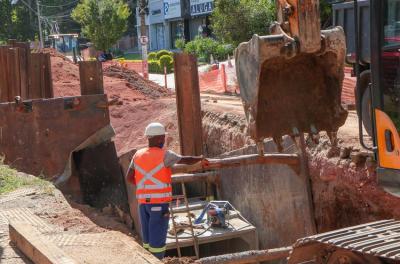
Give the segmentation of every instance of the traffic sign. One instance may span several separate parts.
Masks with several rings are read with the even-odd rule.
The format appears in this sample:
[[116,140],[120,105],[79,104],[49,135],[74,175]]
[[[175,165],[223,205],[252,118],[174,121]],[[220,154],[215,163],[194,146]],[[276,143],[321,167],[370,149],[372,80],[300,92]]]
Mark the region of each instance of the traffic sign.
[[148,37],[146,36],[140,36],[140,41],[141,45],[147,45],[148,43]]

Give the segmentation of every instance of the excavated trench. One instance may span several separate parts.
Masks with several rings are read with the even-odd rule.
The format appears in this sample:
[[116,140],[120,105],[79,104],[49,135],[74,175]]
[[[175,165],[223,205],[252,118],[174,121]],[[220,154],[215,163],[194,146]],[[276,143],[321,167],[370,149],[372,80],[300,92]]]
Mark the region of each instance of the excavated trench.
[[[313,223],[318,233],[382,219],[395,218],[400,218],[400,207],[397,199],[387,194],[375,184],[376,178],[374,162],[355,148],[351,148],[339,138],[339,148],[332,149],[327,136],[322,136],[320,141],[317,145],[310,140],[307,141],[307,150],[309,173],[311,178],[312,204],[311,209],[303,206],[308,203],[305,189],[296,173],[285,165],[246,166],[234,169],[225,169],[221,171],[222,179],[222,198],[230,201],[257,229],[260,248],[270,248],[287,246],[293,243],[298,238],[313,234]],[[254,144],[248,135],[245,117],[237,111],[217,111],[212,107],[203,107],[203,133],[205,154],[209,157],[257,153]],[[239,246],[244,244],[240,241],[228,241],[230,242],[209,243],[200,247],[203,256],[217,255],[246,249]],[[91,162],[92,152],[88,151],[74,154],[76,170],[86,162]],[[284,144],[284,153],[294,153],[296,148],[290,139],[285,139]],[[270,141],[265,144],[267,152],[276,152],[274,142]],[[166,261],[168,263],[190,263],[189,259],[184,258],[179,262],[175,257]],[[187,256],[194,255],[193,247],[183,249],[183,255]],[[174,257],[178,256],[176,250],[170,250],[167,256]],[[313,214],[306,213],[308,209],[313,210]],[[103,189],[105,185],[96,187]],[[85,203],[93,204],[93,200]],[[309,215],[315,215],[313,220]],[[89,193],[88,199],[92,198]]]
[[[327,136],[322,136],[318,144],[314,144],[311,140],[307,140],[307,151],[309,171],[311,183],[315,221],[317,231],[322,232],[373,221],[384,219],[400,217],[400,208],[398,199],[386,193],[376,185],[375,163],[372,158],[365,154],[355,147],[349,146],[344,140],[339,137],[338,148],[332,148]],[[252,141],[247,134],[244,116],[232,114],[220,113],[212,111],[203,111],[203,135],[206,140],[205,147],[208,156],[218,156],[224,153],[242,148],[252,143]],[[251,216],[249,221],[253,221],[258,229],[263,229],[257,223],[263,224],[268,216],[260,212]],[[268,244],[263,236],[261,231],[260,239],[261,245]],[[292,146],[290,142],[286,146],[286,152],[291,152]],[[281,175],[274,175],[271,177],[281,177]],[[288,191],[282,189],[283,194]],[[255,195],[248,192],[249,196]],[[275,147],[271,147],[272,152]]]

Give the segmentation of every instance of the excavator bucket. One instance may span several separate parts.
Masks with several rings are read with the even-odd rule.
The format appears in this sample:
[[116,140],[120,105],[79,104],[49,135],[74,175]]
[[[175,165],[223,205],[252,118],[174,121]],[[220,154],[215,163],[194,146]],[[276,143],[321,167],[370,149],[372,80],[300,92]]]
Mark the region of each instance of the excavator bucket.
[[235,55],[237,75],[242,99],[249,127],[250,136],[258,142],[268,137],[272,137],[278,144],[284,135],[298,136],[301,132],[315,134],[321,131],[325,131],[334,136],[339,127],[343,125],[347,117],[347,112],[341,105],[341,92],[344,75],[345,45],[345,36],[342,28],[338,27],[328,30],[320,31],[319,6],[319,0],[277,0],[278,20],[270,27],[271,35],[265,36],[254,35],[250,41],[239,45]]

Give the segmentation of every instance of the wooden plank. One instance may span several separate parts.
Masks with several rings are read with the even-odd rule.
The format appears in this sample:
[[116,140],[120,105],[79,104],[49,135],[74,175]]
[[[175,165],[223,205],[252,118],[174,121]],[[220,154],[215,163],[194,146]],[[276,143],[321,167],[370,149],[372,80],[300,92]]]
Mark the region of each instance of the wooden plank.
[[9,48],[7,54],[8,76],[9,76],[8,83],[8,100],[9,102],[14,101],[15,97],[21,95],[21,82],[20,67],[20,63],[19,48]]
[[43,237],[39,232],[29,224],[24,222],[10,222],[9,227],[10,240],[16,245],[18,249],[22,251],[33,263],[42,264],[74,264],[79,263],[66,254],[59,248]]
[[102,66],[101,62],[97,61],[83,61],[79,63],[79,72],[80,76],[81,94],[83,95],[104,94],[103,79]]
[[28,98],[31,99],[35,99],[42,98],[41,81],[42,80],[41,73],[41,57],[40,53],[31,53],[30,55],[29,76],[29,83]]
[[176,89],[176,97],[178,117],[179,130],[181,150],[181,154],[195,156],[203,154],[202,124],[201,113],[200,93],[199,84],[197,62],[195,56],[184,53],[180,53],[174,56],[175,85]]
[[5,46],[0,46],[0,103],[3,102],[8,102],[9,95],[8,94],[8,70],[7,55],[8,49],[12,46],[8,46],[4,45]]

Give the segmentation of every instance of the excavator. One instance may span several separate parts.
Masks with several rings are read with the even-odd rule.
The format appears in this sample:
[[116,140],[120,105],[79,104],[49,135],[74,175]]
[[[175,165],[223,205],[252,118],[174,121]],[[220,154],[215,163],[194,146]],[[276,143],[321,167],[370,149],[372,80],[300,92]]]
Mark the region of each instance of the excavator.
[[[259,149],[264,138],[274,138],[278,151],[282,151],[282,137],[288,135],[295,138],[304,133],[317,140],[320,131],[327,132],[332,144],[336,144],[336,134],[347,118],[347,111],[341,107],[341,93],[346,52],[345,33],[341,27],[336,27],[326,30],[320,30],[319,0],[277,0],[277,21],[270,28],[271,36],[254,36],[250,41],[240,44],[235,54],[236,68],[241,95],[251,137],[258,143]],[[370,0],[370,11],[371,79],[366,86],[370,94],[369,111],[372,127],[372,147],[364,142],[363,120],[362,101],[363,96],[360,55],[361,38],[359,31],[358,1],[354,0],[354,23],[356,39],[355,70],[357,78],[356,98],[359,116],[359,124],[360,142],[363,147],[373,152],[378,165],[377,172],[378,184],[391,195],[400,196],[400,88],[400,0]],[[289,264],[299,263],[356,264],[369,263],[373,264],[400,263],[400,221],[390,219],[346,228],[299,239],[294,245],[288,259]],[[332,3],[345,1],[328,1]]]

